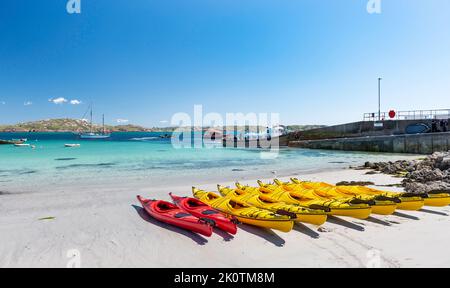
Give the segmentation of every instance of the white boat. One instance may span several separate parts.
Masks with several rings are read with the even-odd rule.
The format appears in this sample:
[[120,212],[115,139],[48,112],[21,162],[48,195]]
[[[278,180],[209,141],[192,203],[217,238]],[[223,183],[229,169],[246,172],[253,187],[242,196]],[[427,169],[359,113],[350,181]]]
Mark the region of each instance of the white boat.
[[21,144],[17,143],[19,144],[14,144],[15,147],[30,147],[30,144],[22,144],[24,143]]
[[108,134],[91,133],[82,133],[84,134],[80,134],[80,138],[83,139],[105,139],[110,138],[110,135]]
[[25,138],[21,139],[12,139],[12,141],[21,142],[26,142],[29,140]]
[[82,145],[78,144],[65,144],[64,146],[70,148],[79,147]]
[[82,139],[89,139],[93,140],[106,139],[110,138],[111,135],[106,133],[105,131],[104,114],[103,116],[102,127],[103,125],[102,133],[97,133],[93,132],[93,114],[92,105],[91,103],[90,110],[90,132],[86,133],[80,133],[79,136]]

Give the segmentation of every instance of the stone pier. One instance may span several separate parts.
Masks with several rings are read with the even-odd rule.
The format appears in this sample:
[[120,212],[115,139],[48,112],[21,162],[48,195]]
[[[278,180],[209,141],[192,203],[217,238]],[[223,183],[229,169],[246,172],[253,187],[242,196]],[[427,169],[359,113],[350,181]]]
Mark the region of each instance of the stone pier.
[[372,136],[346,138],[311,140],[307,140],[289,141],[289,147],[305,148],[312,149],[338,150],[351,151],[383,152],[394,153],[428,154],[441,151],[450,151],[450,132],[444,133],[434,133],[407,135]]

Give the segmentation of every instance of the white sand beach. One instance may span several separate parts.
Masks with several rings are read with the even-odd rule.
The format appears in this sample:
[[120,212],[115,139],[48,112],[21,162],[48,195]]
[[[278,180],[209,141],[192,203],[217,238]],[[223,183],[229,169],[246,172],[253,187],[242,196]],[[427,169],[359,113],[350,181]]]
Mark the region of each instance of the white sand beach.
[[[401,212],[391,216],[374,216],[366,221],[334,216],[319,229],[310,225],[296,225],[295,231],[285,234],[243,225],[235,237],[218,232],[208,239],[185,231],[156,222],[145,215],[134,196],[138,194],[152,198],[169,199],[166,193],[170,191],[180,195],[190,195],[190,186],[196,182],[187,180],[183,183],[156,185],[152,183],[127,183],[106,187],[101,185],[57,187],[24,192],[11,190],[0,195],[0,233],[3,242],[0,248],[0,267],[66,267],[73,253],[79,253],[82,267],[363,267],[370,266],[393,267],[450,267],[450,251],[447,246],[450,241],[450,208],[429,208],[416,212]],[[334,183],[344,180],[372,181],[378,185],[399,183],[400,179],[384,175],[365,175],[366,171],[342,170],[330,171],[293,176],[308,180],[324,181]],[[217,182],[197,183],[200,188],[215,190]],[[256,182],[236,177],[241,183],[252,184]],[[55,217],[45,220],[38,220],[47,217]]]
[[[450,0],[432,1],[409,0],[287,1],[176,1],[0,0],[0,268],[191,268],[271,268],[363,268],[450,268]],[[217,284],[281,284],[269,275],[231,273],[221,281],[210,273],[203,286]],[[224,200],[194,189],[195,195],[219,211],[212,211],[198,202],[190,201],[192,215],[171,205],[141,199],[173,201],[168,193],[192,198],[192,187],[229,196]],[[298,182],[290,178],[336,185],[365,185],[388,192],[406,192],[399,196],[356,187],[339,188],[305,183],[284,184],[274,180]],[[175,276],[172,284],[188,287],[201,280],[205,275],[186,275],[186,271]],[[237,183],[259,187],[258,180],[278,186],[232,191]],[[231,235],[212,226],[233,232],[238,221],[274,228],[266,229],[239,223],[237,235]],[[160,222],[156,218],[196,231],[210,238]],[[388,214],[397,207],[415,209],[419,211],[396,210],[391,216],[377,215],[371,212]],[[307,205],[312,210],[276,201]],[[292,278],[304,280],[303,274],[293,272]],[[233,214],[235,219],[221,218],[221,213]],[[323,223],[320,227],[296,222]]]

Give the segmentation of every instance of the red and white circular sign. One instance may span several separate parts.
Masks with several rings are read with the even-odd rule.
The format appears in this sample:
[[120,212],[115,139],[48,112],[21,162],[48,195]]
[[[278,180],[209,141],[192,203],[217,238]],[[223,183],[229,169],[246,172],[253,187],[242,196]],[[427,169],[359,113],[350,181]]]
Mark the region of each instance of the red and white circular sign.
[[396,114],[397,113],[393,110],[389,111],[389,116],[391,119],[395,118]]

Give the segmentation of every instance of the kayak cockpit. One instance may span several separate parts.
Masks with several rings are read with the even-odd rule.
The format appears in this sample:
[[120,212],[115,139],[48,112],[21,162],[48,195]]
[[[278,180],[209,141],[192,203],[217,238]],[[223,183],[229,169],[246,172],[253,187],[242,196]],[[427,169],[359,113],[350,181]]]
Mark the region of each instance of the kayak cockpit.
[[186,202],[188,206],[194,208],[207,207],[209,206],[200,201],[195,199],[189,198]]
[[171,203],[167,202],[159,201],[155,207],[155,210],[162,213],[167,212],[174,210],[178,210],[179,208],[175,205]]

